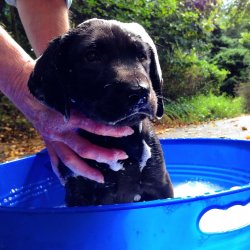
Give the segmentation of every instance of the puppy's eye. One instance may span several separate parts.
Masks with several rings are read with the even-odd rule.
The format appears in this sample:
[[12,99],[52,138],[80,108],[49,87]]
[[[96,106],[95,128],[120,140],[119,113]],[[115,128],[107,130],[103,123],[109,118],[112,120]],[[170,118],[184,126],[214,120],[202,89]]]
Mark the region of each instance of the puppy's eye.
[[146,60],[147,60],[147,55],[143,53],[139,53],[137,56],[138,60],[142,62]]
[[88,62],[95,62],[100,61],[100,57],[98,53],[95,51],[90,51],[86,53],[85,56],[85,60]]

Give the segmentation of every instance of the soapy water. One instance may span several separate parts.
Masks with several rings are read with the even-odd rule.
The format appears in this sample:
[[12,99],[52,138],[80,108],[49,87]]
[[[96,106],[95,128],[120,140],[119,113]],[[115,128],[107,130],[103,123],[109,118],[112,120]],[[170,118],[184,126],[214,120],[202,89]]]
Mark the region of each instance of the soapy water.
[[208,193],[212,193],[216,191],[218,191],[224,189],[224,188],[220,186],[209,182],[201,181],[187,181],[187,182],[179,184],[178,184],[174,187],[174,191],[175,197],[193,197],[203,195]]
[[[199,227],[202,232],[207,234],[212,233],[222,233],[230,231],[239,229],[250,225],[250,202],[244,206],[240,205],[236,205],[226,208],[221,209],[217,208],[212,208],[204,213],[201,217],[199,223]],[[45,195],[50,189],[50,192],[60,187],[53,182],[53,180],[49,178],[44,181],[39,183],[39,185],[30,185],[24,188],[17,189],[17,188],[11,190],[10,194],[1,201],[0,206],[15,206],[21,204],[27,200],[32,199],[37,199],[41,195]],[[187,182],[175,185],[174,190],[176,198],[193,197],[205,195],[214,193],[224,189],[224,187],[209,182],[203,181],[187,181]],[[65,204],[58,204],[53,208],[60,208],[65,207]],[[231,188],[231,190],[237,189],[241,187],[236,186]]]

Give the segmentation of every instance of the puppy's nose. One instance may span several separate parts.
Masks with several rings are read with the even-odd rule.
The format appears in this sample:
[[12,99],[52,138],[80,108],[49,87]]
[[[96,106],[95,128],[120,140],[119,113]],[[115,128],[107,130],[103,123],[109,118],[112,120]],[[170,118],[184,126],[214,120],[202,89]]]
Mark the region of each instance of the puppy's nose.
[[142,84],[143,85],[135,85],[131,87],[131,92],[129,93],[128,100],[130,105],[133,106],[138,106],[140,107],[146,105],[148,101],[149,91],[149,89]]

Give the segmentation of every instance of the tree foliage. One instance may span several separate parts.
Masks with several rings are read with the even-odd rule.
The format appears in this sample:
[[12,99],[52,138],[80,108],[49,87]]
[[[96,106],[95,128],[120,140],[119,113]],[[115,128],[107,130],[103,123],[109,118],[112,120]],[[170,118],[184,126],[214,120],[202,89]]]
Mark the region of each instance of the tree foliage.
[[237,94],[237,91],[241,85],[248,84],[250,83],[250,35],[250,0],[235,0],[226,6],[219,12],[219,16],[216,22],[216,29],[213,31],[211,40],[212,42],[211,56],[210,60],[217,64],[219,68],[225,68],[229,73],[221,85],[221,91],[233,96]]
[[[249,0],[234,0],[225,5],[222,0],[128,0],[124,1],[120,0],[109,0],[105,1],[97,0],[74,0],[71,9],[71,22],[73,27],[87,19],[92,18],[116,19],[125,22],[137,22],[144,26],[155,42],[159,52],[164,79],[164,97],[171,99],[175,99],[181,96],[189,95],[193,95],[199,92],[210,92],[219,93],[219,91],[224,91],[234,96],[236,87],[243,83],[249,83],[249,73],[250,57],[249,53],[250,47],[250,34],[249,30],[250,26],[250,9]],[[32,52],[26,38],[15,8],[9,7],[2,1],[0,4],[0,23],[3,23],[21,45],[30,53]]]
[[5,28],[12,36],[27,52],[33,56],[34,56],[33,50],[32,50],[31,46],[30,46],[21,22],[17,11],[16,8],[10,6],[5,3],[5,1],[1,0],[0,1],[0,25],[4,26]]

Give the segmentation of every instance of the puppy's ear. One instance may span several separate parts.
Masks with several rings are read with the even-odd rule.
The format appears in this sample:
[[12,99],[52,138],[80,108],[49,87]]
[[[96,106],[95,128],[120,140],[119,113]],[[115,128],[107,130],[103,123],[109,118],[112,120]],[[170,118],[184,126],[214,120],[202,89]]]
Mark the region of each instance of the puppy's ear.
[[50,107],[62,113],[66,119],[69,119],[70,113],[69,99],[67,85],[66,66],[67,61],[64,55],[64,37],[59,37],[52,41],[44,53],[37,61],[34,70],[31,75],[28,82],[28,86],[31,93],[39,100]]
[[153,48],[151,45],[151,57],[150,72],[150,76],[153,88],[156,94],[157,98],[158,105],[157,110],[156,116],[160,119],[163,116],[164,112],[164,105],[162,95],[162,89],[163,81],[162,74],[159,61],[157,52],[155,47],[153,44]]

